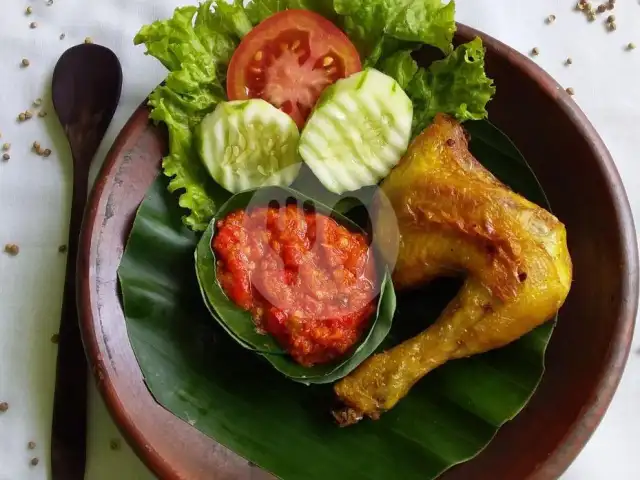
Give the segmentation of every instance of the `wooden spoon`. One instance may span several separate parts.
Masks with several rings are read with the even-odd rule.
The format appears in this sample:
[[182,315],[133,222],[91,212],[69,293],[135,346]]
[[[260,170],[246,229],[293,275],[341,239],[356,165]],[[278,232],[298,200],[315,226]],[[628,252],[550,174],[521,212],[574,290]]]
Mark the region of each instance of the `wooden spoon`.
[[76,261],[80,229],[87,198],[90,165],[112,119],[120,98],[122,83],[122,69],[116,55],[108,48],[93,44],[82,44],[71,48],[62,55],[54,70],[52,82],[52,95],[53,105],[69,142],[73,159],[73,190],[68,245],[68,256],[59,337],[52,431],[52,480],[83,480],[86,460],[87,386],[87,363],[80,335],[76,303]]

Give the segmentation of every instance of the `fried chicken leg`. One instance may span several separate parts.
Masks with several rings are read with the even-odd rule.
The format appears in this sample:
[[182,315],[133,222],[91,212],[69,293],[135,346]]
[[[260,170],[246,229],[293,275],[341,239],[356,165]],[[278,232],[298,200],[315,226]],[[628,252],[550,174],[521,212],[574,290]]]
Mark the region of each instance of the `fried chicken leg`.
[[[393,277],[395,286],[400,289],[417,286],[440,276],[464,276],[465,281],[460,291],[433,325],[415,337],[370,358],[334,386],[335,393],[346,408],[333,413],[341,424],[351,424],[366,416],[374,419],[391,408],[406,395],[414,384],[430,371],[450,360],[470,356],[503,346],[519,338],[552,317],[565,301],[572,281],[572,265],[567,246],[565,228],[552,214],[515,193],[499,181],[472,157],[463,128],[451,118],[440,114],[432,124],[415,139],[399,164],[382,183],[381,190],[388,200],[387,205],[378,198],[374,205],[374,229],[383,252],[398,252]],[[398,230],[386,227],[397,220]]]

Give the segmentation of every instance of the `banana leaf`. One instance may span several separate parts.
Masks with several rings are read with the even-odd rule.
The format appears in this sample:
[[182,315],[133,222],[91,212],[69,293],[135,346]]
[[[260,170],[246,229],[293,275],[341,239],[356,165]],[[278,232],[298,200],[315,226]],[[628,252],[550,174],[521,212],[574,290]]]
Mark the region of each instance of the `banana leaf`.
[[374,352],[387,335],[391,327],[396,305],[396,299],[390,275],[379,260],[377,273],[379,292],[376,313],[363,337],[345,357],[336,362],[305,367],[291,359],[273,337],[258,332],[250,312],[243,310],[227,297],[217,280],[216,269],[216,259],[211,243],[216,231],[216,222],[237,209],[245,209],[249,206],[266,206],[272,201],[278,201],[283,204],[292,199],[301,207],[312,207],[316,212],[332,217],[338,222],[352,231],[364,232],[355,222],[317,201],[291,188],[272,186],[240,192],[231,197],[217,212],[199,241],[195,253],[196,272],[203,298],[212,316],[228,334],[242,346],[260,354],[277,370],[291,380],[307,384],[332,383],[347,375]]
[[[303,385],[284,378],[259,356],[237,344],[217,323],[212,320],[201,298],[193,266],[193,255],[199,237],[183,226],[175,195],[167,193],[165,177],[160,176],[150,189],[137,214],[119,272],[129,338],[151,393],[160,404],[204,433],[260,467],[285,480],[343,480],[434,479],[453,466],[474,457],[490,442],[502,424],[516,416],[530,399],[544,371],[544,353],[555,322],[549,322],[505,348],[444,365],[423,378],[399,404],[376,421],[364,421],[348,428],[338,428],[331,420],[332,392],[331,385]],[[471,152],[503,181],[539,205],[549,207],[536,179],[511,141],[487,122],[465,124],[472,135]],[[453,280],[438,281],[416,292],[399,294],[393,327],[380,348],[387,347],[422,330],[434,320],[460,286]]]

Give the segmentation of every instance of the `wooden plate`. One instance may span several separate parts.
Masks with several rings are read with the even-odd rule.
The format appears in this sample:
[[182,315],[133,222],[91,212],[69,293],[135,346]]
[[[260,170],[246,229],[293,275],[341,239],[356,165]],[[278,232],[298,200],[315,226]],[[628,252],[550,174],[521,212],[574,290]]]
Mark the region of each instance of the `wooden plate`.
[[[568,467],[597,427],[618,385],[629,351],[638,300],[638,260],[634,225],[623,186],[607,149],[587,119],[561,87],[531,61],[509,47],[466,26],[459,25],[459,39],[466,41],[479,34],[487,46],[487,71],[498,87],[496,98],[490,104],[490,119],[510,136],[528,160],[547,193],[555,214],[566,224],[574,268],[575,281],[550,345],[543,382],[528,407],[513,421],[504,426],[487,449],[475,459],[444,474],[444,479],[555,479]],[[164,131],[149,124],[146,106],[141,106],[128,122],[112,148],[94,188],[84,222],[78,268],[80,322],[87,354],[100,391],[113,417],[134,449],[154,473],[166,479],[249,479],[271,477],[160,407],[148,392],[129,342],[119,297],[116,273],[136,209],[156,175],[167,146]]]

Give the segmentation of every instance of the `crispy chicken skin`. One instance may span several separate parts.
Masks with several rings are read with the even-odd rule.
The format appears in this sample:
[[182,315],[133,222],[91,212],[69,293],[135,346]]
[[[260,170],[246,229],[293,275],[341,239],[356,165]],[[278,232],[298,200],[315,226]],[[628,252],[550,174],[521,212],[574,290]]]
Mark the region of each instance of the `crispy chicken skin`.
[[[424,375],[448,361],[477,354],[501,347],[519,338],[552,317],[565,301],[572,281],[572,265],[567,246],[565,227],[552,214],[516,194],[498,180],[471,155],[463,128],[450,117],[438,115],[433,123],[414,140],[403,158],[380,186],[390,205],[377,199],[374,204],[374,229],[383,252],[398,252],[393,277],[395,286],[400,289],[418,286],[440,276],[463,276],[465,281],[460,291],[433,325],[415,337],[370,358],[333,387],[344,408],[333,413],[341,424],[355,423],[364,416],[375,418],[395,406]],[[398,230],[384,227],[397,219]]]

